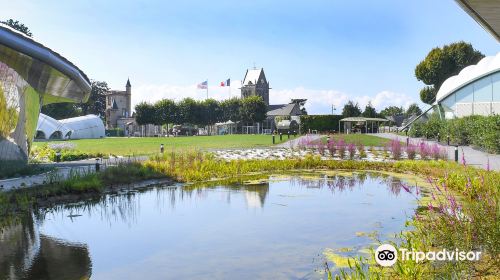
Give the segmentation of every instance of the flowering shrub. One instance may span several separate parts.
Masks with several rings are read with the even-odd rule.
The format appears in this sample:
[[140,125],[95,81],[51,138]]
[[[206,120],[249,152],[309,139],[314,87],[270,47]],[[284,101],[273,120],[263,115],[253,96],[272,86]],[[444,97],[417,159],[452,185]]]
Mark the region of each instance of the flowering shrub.
[[329,152],[331,157],[335,156],[336,151],[337,149],[335,141],[332,138],[327,144],[327,148]]
[[406,148],[406,151],[408,159],[413,160],[415,159],[417,151],[417,146],[415,144],[411,143],[410,142]]
[[317,149],[320,155],[323,155],[321,156],[325,155],[325,150],[326,152],[325,146],[320,140],[317,144]]
[[441,159],[446,160],[447,158],[447,153],[446,149],[435,143],[430,148],[430,153],[432,158],[436,160]]
[[353,160],[356,152],[356,145],[353,143],[351,143],[347,145],[348,155],[349,153],[349,159]]
[[346,144],[343,139],[340,139],[337,143],[337,151],[338,149],[339,156],[341,159],[344,158],[346,150]]
[[77,146],[73,143],[69,142],[62,142],[60,143],[50,143],[47,145],[49,148],[57,151],[58,150],[75,150],[73,149]]
[[393,159],[398,160],[401,158],[402,153],[402,149],[401,144],[398,138],[394,139],[392,139],[389,144],[389,148],[392,154]]
[[425,142],[421,141],[419,144],[419,151],[421,159],[423,159],[424,160],[429,158],[430,154],[430,147]]

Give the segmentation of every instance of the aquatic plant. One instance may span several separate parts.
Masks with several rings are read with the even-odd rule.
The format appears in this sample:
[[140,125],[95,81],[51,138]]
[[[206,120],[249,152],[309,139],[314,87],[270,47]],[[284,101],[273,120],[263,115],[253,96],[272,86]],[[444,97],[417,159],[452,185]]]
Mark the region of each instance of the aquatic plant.
[[[360,257],[351,258],[348,270],[341,268],[337,279],[489,279],[495,279],[500,267],[500,245],[499,222],[500,180],[500,173],[482,170],[466,167],[461,171],[456,164],[445,163],[447,167],[436,168],[444,172],[436,178],[429,177],[428,181],[431,185],[431,193],[420,201],[421,206],[417,210],[413,218],[408,224],[412,230],[399,233],[397,243],[390,242],[396,247],[403,248],[411,248],[415,251],[434,251],[439,248],[456,249],[460,251],[481,251],[480,261],[416,262],[412,260],[398,260],[394,266],[389,269],[382,269],[374,263],[374,252],[371,248],[371,259]],[[412,161],[421,167],[428,164],[435,165],[441,165],[442,161],[420,162]],[[393,164],[408,163],[411,161],[401,161]]]

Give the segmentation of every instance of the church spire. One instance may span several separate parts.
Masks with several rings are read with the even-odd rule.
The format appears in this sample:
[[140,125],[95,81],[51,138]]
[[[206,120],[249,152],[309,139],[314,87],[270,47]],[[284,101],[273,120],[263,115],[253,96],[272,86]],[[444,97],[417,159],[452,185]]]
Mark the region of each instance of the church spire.
[[127,80],[126,87],[131,87],[131,84],[129,78]]

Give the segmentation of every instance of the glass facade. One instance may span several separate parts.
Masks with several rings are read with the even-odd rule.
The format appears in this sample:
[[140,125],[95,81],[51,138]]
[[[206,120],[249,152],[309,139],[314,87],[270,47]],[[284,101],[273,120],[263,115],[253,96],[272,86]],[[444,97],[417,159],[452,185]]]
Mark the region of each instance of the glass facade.
[[500,114],[500,72],[496,72],[487,75],[457,90],[438,103],[446,118],[450,118],[461,117],[471,115],[485,115]]

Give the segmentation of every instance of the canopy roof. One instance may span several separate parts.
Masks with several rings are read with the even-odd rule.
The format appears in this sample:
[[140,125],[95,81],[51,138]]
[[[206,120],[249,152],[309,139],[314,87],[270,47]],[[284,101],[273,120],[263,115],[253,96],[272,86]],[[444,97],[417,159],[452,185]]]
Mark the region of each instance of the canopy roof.
[[76,66],[68,60],[56,52],[25,35],[0,22],[0,56],[5,64],[16,71],[26,82],[40,94],[47,94],[44,97],[44,104],[51,103],[60,99],[60,102],[67,102],[71,101],[82,102],[86,102],[90,94],[91,88],[90,81],[86,75]]
[[374,118],[356,117],[348,117],[343,119],[342,119],[339,121],[348,122],[365,122],[370,121],[381,122],[385,122],[389,121],[387,119],[379,118]]
[[500,6],[497,0],[455,0],[467,13],[496,39],[500,42]]

